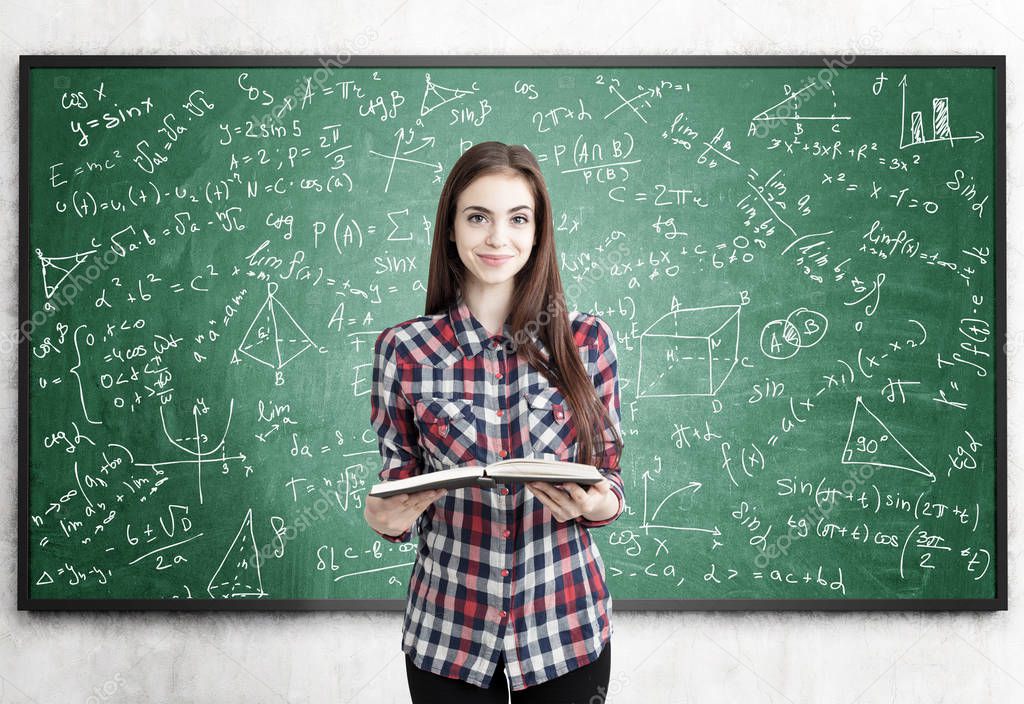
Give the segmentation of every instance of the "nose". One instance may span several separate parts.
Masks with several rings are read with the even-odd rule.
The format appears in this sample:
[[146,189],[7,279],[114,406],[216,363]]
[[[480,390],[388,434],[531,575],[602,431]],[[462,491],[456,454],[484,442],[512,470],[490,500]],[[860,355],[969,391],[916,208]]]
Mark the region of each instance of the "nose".
[[493,248],[498,249],[508,241],[508,234],[503,224],[497,223],[492,225],[488,230],[486,241],[489,246]]

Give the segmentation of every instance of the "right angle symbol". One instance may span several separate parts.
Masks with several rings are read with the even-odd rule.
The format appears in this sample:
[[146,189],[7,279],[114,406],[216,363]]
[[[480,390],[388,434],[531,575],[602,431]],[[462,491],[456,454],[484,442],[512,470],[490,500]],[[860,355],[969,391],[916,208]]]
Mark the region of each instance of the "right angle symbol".
[[892,433],[888,428],[864,403],[861,396],[857,396],[853,415],[851,419],[847,441],[843,450],[841,462],[845,464],[862,464],[899,469],[928,477],[932,483],[936,481],[935,475],[916,458]]

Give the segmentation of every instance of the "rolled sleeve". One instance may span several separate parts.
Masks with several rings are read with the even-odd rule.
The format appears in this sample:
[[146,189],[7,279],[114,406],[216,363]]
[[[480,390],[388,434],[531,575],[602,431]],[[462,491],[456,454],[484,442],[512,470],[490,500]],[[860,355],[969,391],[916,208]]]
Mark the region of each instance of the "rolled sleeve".
[[609,326],[600,318],[595,315],[599,355],[592,379],[599,398],[608,410],[611,424],[605,424],[603,433],[604,445],[604,455],[598,469],[610,482],[612,491],[618,499],[618,507],[614,515],[601,521],[592,521],[579,516],[576,520],[582,525],[589,527],[599,527],[610,524],[622,514],[625,504],[625,494],[620,465],[621,457],[615,446],[613,430],[620,435],[620,400],[616,350],[614,336]]
[[[378,438],[378,445],[383,464],[378,476],[381,481],[388,481],[410,477],[421,473],[422,464],[417,432],[412,409],[402,390],[396,351],[395,328],[390,328],[383,331],[375,340],[371,398],[370,420]],[[389,542],[401,543],[409,541],[412,534],[412,526],[399,535],[389,535],[373,529]]]

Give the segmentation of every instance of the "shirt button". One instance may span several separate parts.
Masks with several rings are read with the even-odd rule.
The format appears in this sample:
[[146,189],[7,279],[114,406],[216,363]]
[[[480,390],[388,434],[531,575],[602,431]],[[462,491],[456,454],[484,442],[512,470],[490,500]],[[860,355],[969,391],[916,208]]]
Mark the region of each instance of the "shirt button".
[[499,409],[497,412],[497,416],[499,417],[502,417],[503,415],[503,411]]
[[502,373],[499,372],[495,374],[495,376],[497,379],[501,379],[503,377]]
[[498,454],[502,457],[504,457],[507,455],[507,451],[503,449],[501,450],[500,450]]
[[509,574],[509,570],[508,569],[503,569],[501,572],[502,577],[503,576],[507,576]]
[[502,495],[506,495],[509,493],[509,489],[507,487],[503,487],[499,490]]
[[507,616],[507,612],[505,610],[502,610],[499,612],[499,616],[503,619]]
[[510,537],[511,533],[512,532],[508,529],[505,529],[503,532],[503,537],[507,538]]

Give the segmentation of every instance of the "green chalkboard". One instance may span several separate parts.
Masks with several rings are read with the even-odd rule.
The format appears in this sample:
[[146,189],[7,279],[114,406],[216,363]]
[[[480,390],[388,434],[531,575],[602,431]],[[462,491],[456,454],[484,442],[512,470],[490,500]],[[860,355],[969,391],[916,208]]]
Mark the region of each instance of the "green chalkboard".
[[616,332],[627,509],[611,526],[593,529],[617,608],[1006,609],[1005,314],[1004,57],[364,57],[82,57],[22,56],[21,140],[19,602],[21,608],[383,608],[402,609],[417,542],[383,542],[362,520],[363,500],[381,465],[368,411],[373,341],[382,328],[422,314],[433,220],[443,178],[465,148],[487,139],[525,145],[538,156],[551,194],[561,271],[570,306],[600,315]]

